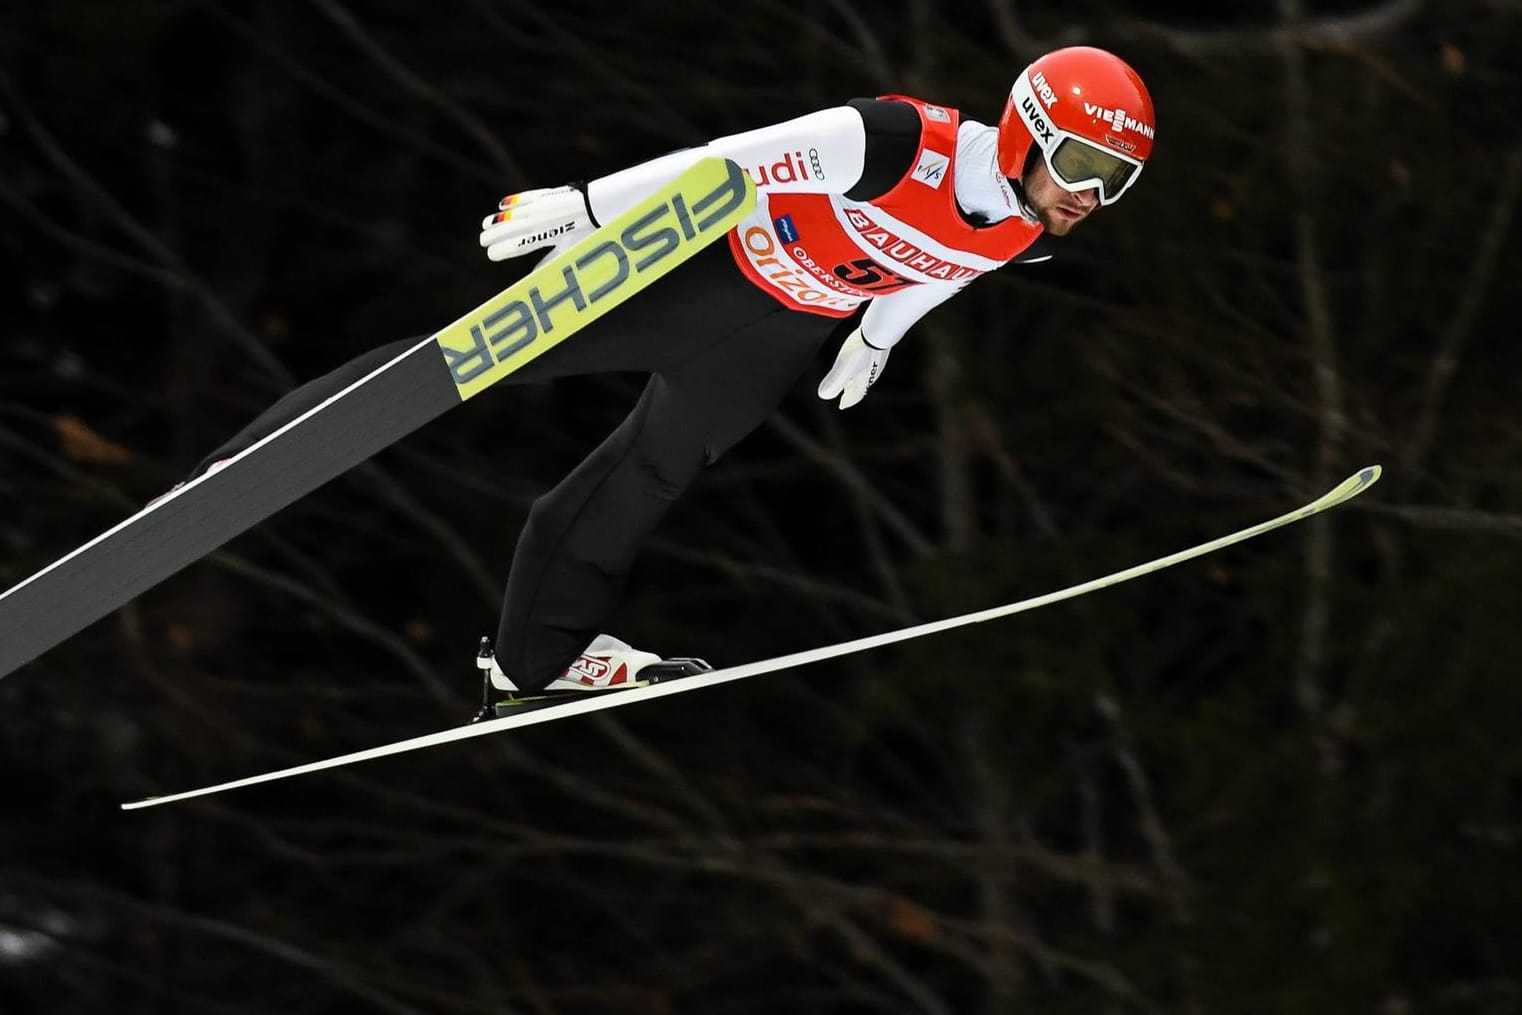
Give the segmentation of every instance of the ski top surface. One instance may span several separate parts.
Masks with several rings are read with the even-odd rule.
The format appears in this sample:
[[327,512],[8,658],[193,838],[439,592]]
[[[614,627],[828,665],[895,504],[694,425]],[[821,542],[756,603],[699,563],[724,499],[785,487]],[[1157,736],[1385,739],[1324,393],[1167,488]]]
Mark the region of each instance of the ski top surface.
[[1317,499],[1275,518],[1185,550],[1055,592],[967,614],[742,665],[705,672],[623,690],[588,692],[566,700],[536,705],[532,710],[479,722],[327,759],[201,788],[122,804],[124,810],[140,809],[213,794],[565,718],[623,706],[804,665],[1029,611],[1150,574],[1316,515],[1360,495],[1378,480],[1383,469],[1375,464],[1360,470]]
[[228,460],[221,468],[193,479],[0,595],[0,678],[8,674],[266,518],[522,367],[666,274],[733,227],[756,204],[755,184],[733,161],[705,157],[667,185],[443,329]]

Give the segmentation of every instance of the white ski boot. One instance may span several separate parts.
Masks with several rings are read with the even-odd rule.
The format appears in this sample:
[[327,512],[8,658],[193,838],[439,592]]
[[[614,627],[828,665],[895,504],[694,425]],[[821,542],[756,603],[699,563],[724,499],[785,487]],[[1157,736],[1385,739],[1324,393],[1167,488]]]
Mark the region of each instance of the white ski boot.
[[[653,653],[641,651],[610,635],[599,634],[561,675],[537,692],[523,692],[498,665],[488,639],[482,638],[476,664],[483,673],[483,707],[478,719],[492,713],[501,714],[501,708],[515,700],[561,698],[578,693],[608,691],[640,686],[708,671],[713,668],[703,660],[689,657],[663,658]],[[494,705],[491,700],[494,692],[508,694],[509,702]]]

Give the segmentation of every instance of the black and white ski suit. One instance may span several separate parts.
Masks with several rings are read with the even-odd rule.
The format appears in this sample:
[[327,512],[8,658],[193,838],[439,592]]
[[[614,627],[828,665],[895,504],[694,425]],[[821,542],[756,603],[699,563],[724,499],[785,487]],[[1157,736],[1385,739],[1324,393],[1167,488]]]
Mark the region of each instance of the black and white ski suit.
[[[746,278],[727,244],[719,241],[617,309],[506,378],[507,385],[606,371],[634,371],[650,375],[639,401],[622,423],[561,482],[533,503],[512,561],[495,649],[499,666],[522,690],[538,689],[560,674],[599,632],[618,601],[641,544],[698,473],[763,421],[813,361],[823,344],[859,325],[871,345],[890,348],[922,314],[957,292],[967,281],[921,284],[871,299],[846,317],[807,313]],[[889,99],[863,99],[756,131],[731,136],[593,181],[585,189],[593,218],[606,222],[702,155],[720,154],[734,159],[767,191],[830,193],[845,202],[868,203],[898,186],[923,162],[922,117],[911,105]],[[993,226],[1022,212],[994,158],[995,129],[972,121],[960,122],[949,181],[968,224]],[[206,458],[195,472],[239,452],[415,344],[413,337],[372,351],[291,392]],[[822,153],[803,181],[760,179],[777,153]],[[1042,260],[1039,242],[1013,259]]]

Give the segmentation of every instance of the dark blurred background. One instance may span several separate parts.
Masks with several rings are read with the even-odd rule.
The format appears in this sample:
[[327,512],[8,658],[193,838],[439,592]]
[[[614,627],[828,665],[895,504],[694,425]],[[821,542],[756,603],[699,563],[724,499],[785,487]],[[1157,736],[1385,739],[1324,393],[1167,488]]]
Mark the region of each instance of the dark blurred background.
[[1353,505],[1191,564],[1036,613],[695,694],[149,812],[122,814],[116,804],[423,734],[467,719],[476,701],[475,640],[495,629],[502,582],[525,510],[624,415],[643,379],[616,375],[511,390],[472,401],[0,682],[0,1012],[606,1012],[1501,1013],[1522,1011],[1522,607],[1522,351],[1517,324],[1521,5],[1515,0],[1266,0],[1203,16],[1187,3],[693,3],[49,1],[6,5],[0,35],[0,587],[12,584],[134,511],[285,390],[377,344],[440,328],[528,269],[483,258],[476,231],[503,193],[606,173],[659,153],[861,96],[907,91],[992,123],[1016,71],[1047,48],[1081,41],[1117,50],[1149,82],[1158,110],[1157,153],[1135,190],[1075,233],[1057,261],[990,275],[911,332],[866,402],[844,415],[812,395],[833,348],[765,426],[704,475],[651,541],[612,632],[654,651],[743,662],[1035,596],[1277,516],[1376,461],[1386,478]]

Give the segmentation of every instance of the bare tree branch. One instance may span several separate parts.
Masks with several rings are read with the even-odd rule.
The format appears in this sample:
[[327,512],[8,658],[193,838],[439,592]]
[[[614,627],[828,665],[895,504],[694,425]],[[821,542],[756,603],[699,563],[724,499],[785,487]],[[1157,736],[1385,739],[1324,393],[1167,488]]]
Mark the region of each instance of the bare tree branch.
[[[1304,53],[1294,40],[1304,18],[1301,0],[1278,0],[1278,9],[1284,28],[1278,42],[1284,78],[1288,138],[1286,143],[1291,190],[1297,205],[1293,211],[1298,280],[1304,305],[1306,337],[1317,400],[1318,432],[1311,482],[1319,487],[1332,481],[1343,451],[1346,422],[1336,331],[1324,275],[1325,269],[1317,232],[1316,208],[1319,168],[1313,158],[1315,130],[1311,121],[1312,103],[1304,65]],[[1330,582],[1332,549],[1331,521],[1319,516],[1308,521],[1305,598],[1295,678],[1296,697],[1316,728],[1323,722],[1320,674],[1325,664],[1330,613],[1327,589]]]
[[193,296],[235,345],[279,383],[288,385],[292,382],[289,373],[254,334],[238,320],[222,299],[184,263],[182,259],[131,213],[101,184],[73,159],[0,76],[0,94],[17,111],[19,118],[50,163],[90,202],[102,211],[113,224],[145,250],[162,267],[158,275],[178,279],[178,287]]
[[353,43],[405,90],[438,109],[458,126],[489,155],[509,187],[516,188],[526,185],[529,179],[517,161],[497,139],[494,132],[475,115],[444,92],[413,71],[387,49],[365,29],[358,19],[336,0],[311,0],[315,7],[333,22]]
[[1473,263],[1463,290],[1433,353],[1423,385],[1419,413],[1406,443],[1404,489],[1411,492],[1422,473],[1439,427],[1447,392],[1465,346],[1475,330],[1484,300],[1491,289],[1522,190],[1522,149],[1515,149],[1508,157],[1502,169],[1494,200],[1488,204],[1489,214],[1480,235]]

